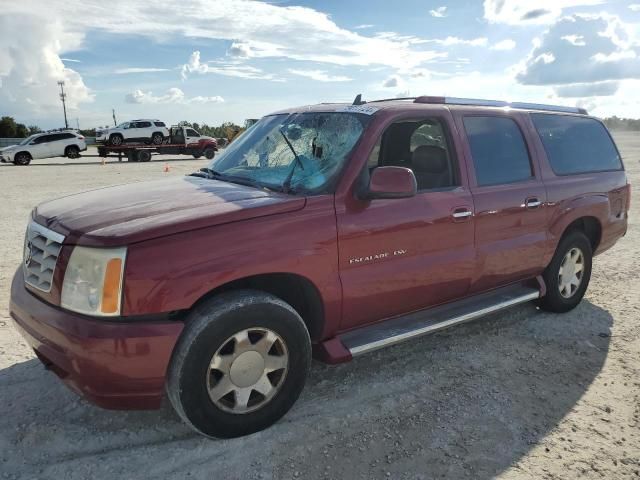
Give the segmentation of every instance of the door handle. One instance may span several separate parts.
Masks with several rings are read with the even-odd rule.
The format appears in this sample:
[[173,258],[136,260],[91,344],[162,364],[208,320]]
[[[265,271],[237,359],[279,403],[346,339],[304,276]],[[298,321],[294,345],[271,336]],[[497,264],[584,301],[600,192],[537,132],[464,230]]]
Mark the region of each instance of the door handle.
[[455,208],[452,213],[452,217],[456,220],[463,220],[472,216],[473,212],[469,209],[465,207],[458,207],[460,208]]
[[525,204],[526,208],[530,208],[531,209],[540,207],[543,203],[537,198],[533,197],[525,200]]

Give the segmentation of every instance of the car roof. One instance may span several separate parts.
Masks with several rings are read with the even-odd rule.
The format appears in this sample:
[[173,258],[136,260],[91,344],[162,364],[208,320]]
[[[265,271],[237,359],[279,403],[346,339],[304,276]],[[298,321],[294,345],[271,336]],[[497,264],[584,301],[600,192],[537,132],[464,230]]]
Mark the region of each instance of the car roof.
[[510,102],[498,100],[491,100],[451,97],[442,97],[422,96],[416,97],[395,98],[376,100],[365,102],[358,102],[358,97],[354,103],[324,103],[313,105],[308,105],[279,111],[272,114],[278,114],[312,112],[346,112],[365,113],[371,115],[381,110],[390,110],[405,111],[431,109],[435,107],[446,107],[452,110],[475,110],[482,111],[503,110],[507,109],[530,112],[559,113],[585,116],[589,114],[583,108],[558,105],[553,105],[522,102]]

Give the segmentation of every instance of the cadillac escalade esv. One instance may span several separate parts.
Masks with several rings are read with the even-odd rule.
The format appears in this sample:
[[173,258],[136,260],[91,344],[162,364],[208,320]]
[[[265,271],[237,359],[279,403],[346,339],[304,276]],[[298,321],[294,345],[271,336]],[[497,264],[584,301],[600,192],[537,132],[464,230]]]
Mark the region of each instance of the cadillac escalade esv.
[[24,259],[11,286],[11,317],[40,360],[74,390],[99,406],[117,409],[158,408],[165,393],[181,418],[198,432],[215,437],[241,436],[267,427],[283,416],[301,394],[312,356],[327,363],[345,362],[358,355],[531,300],[548,312],[567,312],[580,302],[589,283],[593,256],[604,252],[626,233],[630,190],[618,150],[603,124],[579,108],[435,97],[306,106],[264,116],[207,167],[187,177],[104,188],[43,203],[34,209],[26,232]]

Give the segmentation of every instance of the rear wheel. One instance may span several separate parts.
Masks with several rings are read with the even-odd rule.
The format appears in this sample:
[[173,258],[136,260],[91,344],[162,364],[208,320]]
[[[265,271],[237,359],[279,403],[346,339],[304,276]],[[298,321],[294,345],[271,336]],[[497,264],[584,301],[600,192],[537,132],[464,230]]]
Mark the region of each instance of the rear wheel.
[[16,165],[23,166],[29,165],[30,161],[31,163],[32,158],[30,154],[26,152],[21,152],[17,154],[14,157],[13,163]]
[[547,289],[547,293],[539,302],[541,308],[548,311],[560,313],[568,311],[576,307],[584,296],[590,280],[592,265],[592,249],[590,241],[581,231],[575,230],[565,235],[560,242],[553,258],[543,275]]
[[137,158],[139,162],[149,162],[151,159],[151,153],[147,150],[139,150],[137,153]]
[[203,152],[206,158],[210,160],[214,158],[215,154],[215,149],[211,147],[207,147]]
[[75,159],[80,157],[80,150],[77,146],[73,145],[72,146],[68,146],[65,150],[65,155],[66,157],[71,159]]
[[249,434],[267,428],[283,416],[291,407],[302,391],[310,365],[311,349],[309,334],[301,318],[291,306],[275,296],[257,291],[246,290],[225,293],[197,307],[187,319],[185,328],[175,348],[168,371],[167,390],[170,401],[183,420],[199,433],[208,436],[228,438]]
[[192,154],[193,158],[197,159],[201,158],[202,154],[200,153],[194,153]]
[[109,140],[110,145],[115,146],[119,146],[123,144],[124,139],[122,135],[118,134],[114,134],[110,135]]
[[152,134],[151,140],[152,144],[156,145],[160,145],[163,143],[164,139],[163,133],[157,132]]

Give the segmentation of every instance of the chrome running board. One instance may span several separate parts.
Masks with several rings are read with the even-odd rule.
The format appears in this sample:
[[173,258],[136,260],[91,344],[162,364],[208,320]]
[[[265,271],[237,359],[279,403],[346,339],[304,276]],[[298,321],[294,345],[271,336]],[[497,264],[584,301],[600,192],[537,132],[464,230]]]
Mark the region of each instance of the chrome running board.
[[414,338],[441,330],[448,327],[476,319],[512,306],[530,301],[540,297],[540,290],[528,286],[518,284],[504,287],[485,293],[466,298],[455,302],[397,317],[366,327],[351,331],[338,336],[342,343],[349,351],[353,357]]

